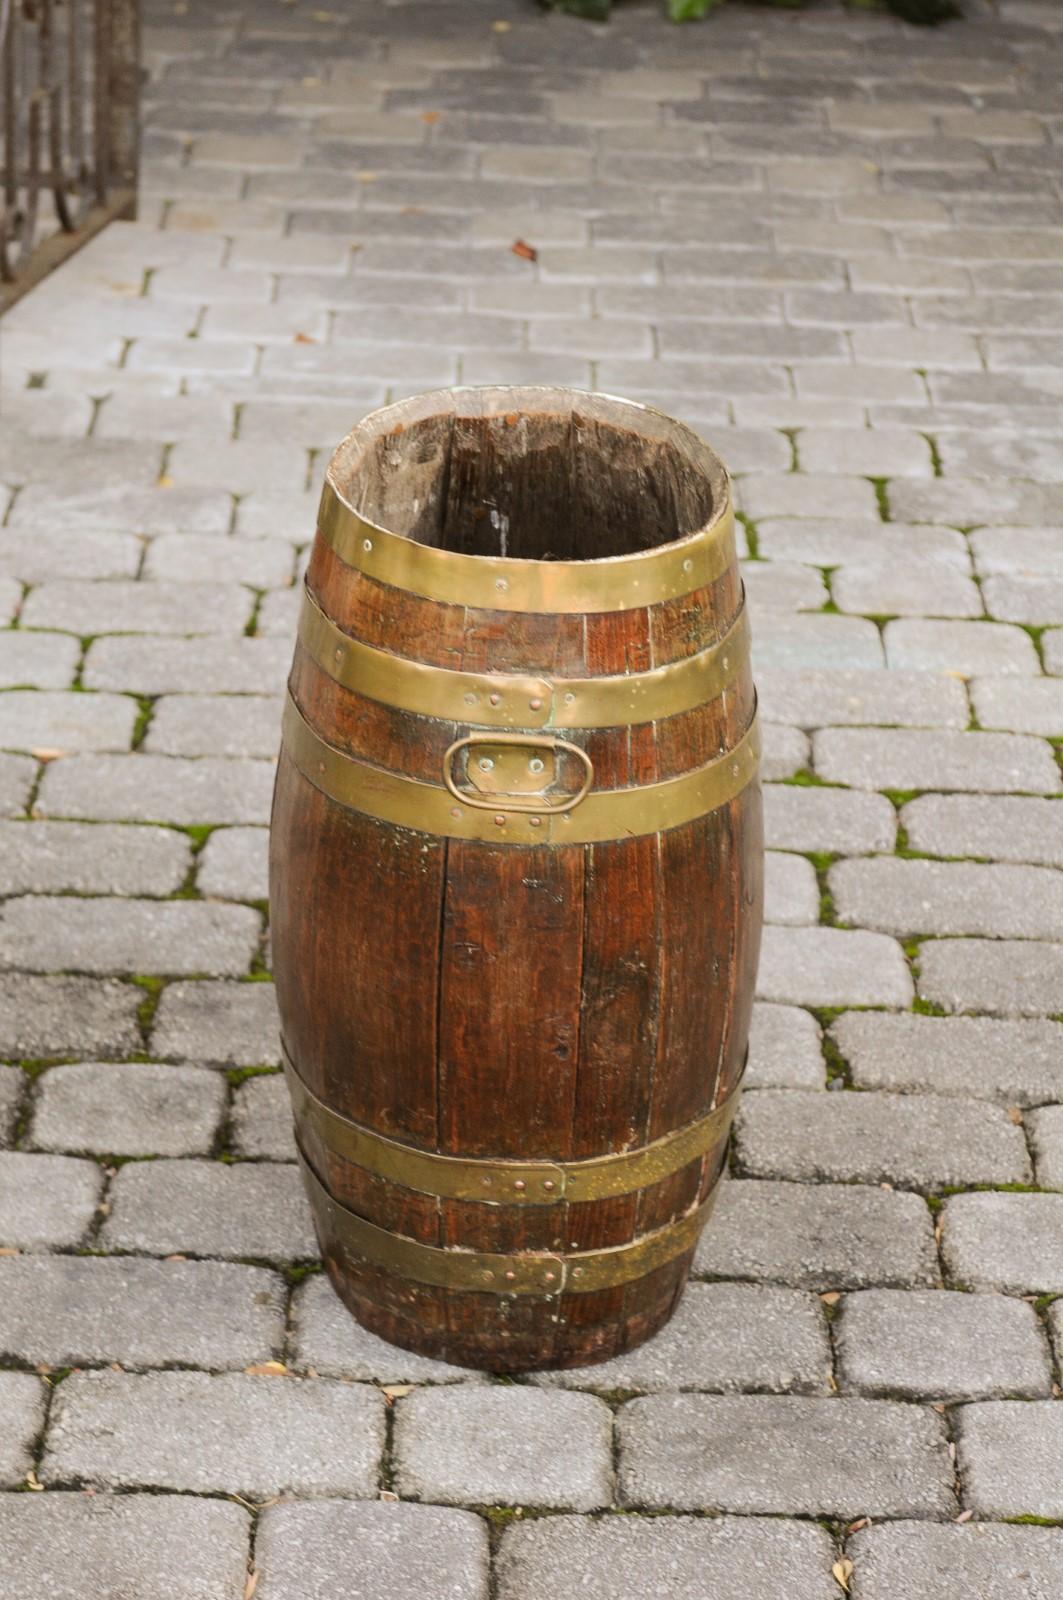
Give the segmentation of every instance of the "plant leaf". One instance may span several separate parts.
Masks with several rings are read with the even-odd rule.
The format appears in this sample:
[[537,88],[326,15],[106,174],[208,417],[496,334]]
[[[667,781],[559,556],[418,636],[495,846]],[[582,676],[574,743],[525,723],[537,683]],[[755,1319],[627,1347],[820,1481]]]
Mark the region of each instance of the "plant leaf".
[[674,22],[680,23],[698,19],[705,16],[718,2],[718,0],[667,0],[667,9],[670,19]]

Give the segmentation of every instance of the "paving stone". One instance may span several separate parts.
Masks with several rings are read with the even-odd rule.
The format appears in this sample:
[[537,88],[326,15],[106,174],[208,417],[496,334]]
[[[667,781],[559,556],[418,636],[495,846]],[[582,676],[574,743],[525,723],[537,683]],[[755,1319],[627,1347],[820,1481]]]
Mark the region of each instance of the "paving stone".
[[101,1235],[102,1247],[164,1256],[174,1254],[288,1261],[314,1259],[318,1253],[300,1176],[295,1165],[161,1160],[123,1166],[112,1187],[112,1206]]
[[138,713],[136,702],[128,696],[51,691],[16,691],[0,694],[0,743],[7,749],[30,751],[44,749],[61,751],[121,751],[129,749]]
[[0,1069],[0,1148],[10,1144],[17,1110],[29,1085],[29,1078],[16,1066],[5,1066]]
[[215,1369],[240,1367],[275,1357],[284,1341],[284,1289],[281,1280],[264,1269],[231,1263],[140,1260],[132,1257],[24,1256],[0,1260],[0,1348],[6,1357],[36,1365],[64,1366],[119,1362],[128,1367],[151,1367],[179,1363]]
[[1048,1597],[1058,1591],[1063,1578],[1063,1536],[1054,1528],[1001,1526],[979,1521],[960,1526],[920,1521],[903,1521],[861,1529],[845,1545],[855,1565],[860,1600],[898,1600],[961,1600],[978,1595],[979,1600],[1006,1600],[1025,1589],[1028,1595]]
[[72,683],[81,653],[80,641],[62,635],[21,630],[17,631],[0,631],[0,688],[67,689]]
[[[756,561],[742,562],[741,571],[747,602],[753,615],[759,619],[761,612],[766,628],[772,625],[771,611],[781,609],[805,609],[818,610],[829,598],[821,576],[811,568],[795,563]],[[727,447],[721,443],[721,451]]]
[[1063,1515],[1063,1408],[1050,1401],[1019,1402],[999,1400],[960,1407],[955,1414],[957,1434],[957,1464],[965,1504],[981,1516],[1000,1518],[1036,1516],[1058,1519]]
[[206,902],[28,896],[8,900],[0,912],[0,968],[46,973],[67,970],[101,974],[153,971],[176,975],[207,973],[225,976],[246,972],[257,947],[261,931],[259,914],[251,908]]
[[745,1517],[640,1517],[631,1515],[600,1519],[561,1516],[508,1527],[503,1537],[498,1563],[499,1600],[554,1600],[557,1595],[578,1594],[593,1600],[667,1600],[669,1596],[711,1595],[712,1600],[744,1600],[749,1591],[749,1573],[755,1572],[759,1600],[780,1600],[800,1594],[804,1600],[832,1600],[834,1548],[825,1530],[803,1522]]
[[624,1505],[812,1516],[947,1516],[953,1511],[952,1476],[942,1419],[924,1408],[876,1400],[751,1396],[715,1397],[668,1393],[629,1401],[619,1412],[620,1494]]
[[811,667],[788,670],[763,665],[757,669],[757,686],[763,715],[810,729],[827,725],[911,725],[917,727],[966,728],[970,718],[963,684],[935,673]]
[[975,679],[971,686],[972,700],[980,726],[990,729],[999,728],[1017,732],[1059,737],[1063,728],[1063,682],[1053,678],[1037,678],[1021,682],[1006,678]]
[[828,728],[814,734],[813,747],[816,771],[825,780],[864,789],[975,790],[991,793],[1022,791],[1055,795],[1060,789],[1059,775],[1047,744],[1025,735],[944,730]]
[[1063,938],[1063,876],[1043,867],[879,858],[836,862],[829,870],[828,879],[839,921],[896,934],[975,934],[1034,939]]
[[83,1600],[87,1575],[101,1597],[135,1593],[139,1600],[205,1600],[238,1594],[246,1576],[250,1523],[249,1514],[235,1503],[173,1495],[86,1495],[80,1492],[54,1491],[47,1494],[10,1495],[0,1500],[0,1537],[5,1553],[5,1600]]
[[200,981],[169,984],[161,996],[152,1033],[152,1053],[165,1059],[189,1059],[226,1066],[280,1065],[279,1022],[274,988],[271,982]]
[[1063,675],[1063,629],[1051,629],[1044,633],[1041,640],[1045,666],[1046,671],[1055,675]]
[[1058,808],[1050,799],[964,795],[924,795],[906,805],[900,814],[912,848],[944,856],[967,856],[1063,866],[1063,835],[1059,829]]
[[1058,1366],[1063,1347],[1063,1300],[1058,1296],[1047,1309],[1047,1323]]
[[[759,618],[754,638],[753,655],[756,673],[806,668],[821,663],[828,669],[873,669],[883,666],[882,649],[878,631],[874,624],[861,618],[846,618],[829,614],[789,614],[776,612]],[[776,710],[772,713],[781,720],[794,720],[787,712]]]
[[167,695],[156,702],[143,746],[146,753],[174,756],[250,757],[273,760],[279,747],[282,702],[278,699],[250,695],[182,695]]
[[939,1281],[931,1214],[920,1196],[853,1184],[835,1186],[733,1179],[724,1183],[712,1218],[699,1243],[694,1264],[694,1274],[782,1283],[820,1291],[877,1286],[926,1287]]
[[432,1594],[452,1600],[487,1600],[489,1572],[487,1527],[480,1517],[465,1511],[402,1503],[353,1503],[345,1501],[317,1501],[269,1506],[260,1519],[256,1544],[256,1565],[261,1575],[261,1600],[326,1600],[341,1592],[351,1600],[404,1600],[407,1596]]
[[324,1375],[391,1385],[406,1383],[457,1384],[485,1381],[482,1373],[428,1358],[393,1345],[364,1329],[341,1301],[324,1274],[309,1277],[296,1291],[292,1307],[296,1367]]
[[801,856],[769,851],[765,857],[765,898],[764,916],[767,923],[792,925],[812,924],[818,921],[820,894],[813,865]]
[[792,1289],[736,1283],[689,1284],[671,1321],[654,1338],[626,1354],[594,1366],[536,1374],[534,1380],[541,1387],[596,1390],[602,1393],[703,1390],[725,1393],[750,1389],[765,1392],[827,1394],[831,1361],[826,1326],[815,1297]]
[[1021,1129],[1012,1124],[1003,1109],[978,1101],[946,1097],[844,1092],[823,1097],[767,1089],[744,1097],[735,1125],[735,1155],[740,1170],[753,1177],[842,1182],[884,1182],[928,1190],[959,1184],[1029,1182],[1031,1174]]
[[855,1087],[909,1094],[961,1095],[991,1100],[1005,1106],[1035,1106],[1059,1097],[1063,1088],[1059,1067],[1063,1045],[1063,1024],[1047,1021],[1006,1021],[985,1017],[936,1017],[848,1012],[831,1025],[830,1033],[849,1066]]
[[984,576],[1034,573],[1045,575],[1063,576],[1063,555],[1056,530],[1050,527],[977,527],[970,536],[970,543],[978,571]]
[[[803,430],[800,438],[799,457],[802,470],[815,473],[861,473],[871,477],[929,477],[933,475],[932,460],[926,439],[913,430],[882,428],[832,428],[823,430]],[[891,327],[886,337],[902,337],[911,331]],[[850,606],[843,609],[863,609]]]
[[938,562],[920,562],[916,556],[907,566],[899,568],[882,565],[844,566],[832,575],[832,597],[843,612],[912,617],[982,617],[983,611],[982,596],[971,578]]
[[[1042,1107],[1030,1113],[1025,1121],[1034,1158],[1037,1181],[1041,1187],[1051,1189],[1063,1189],[1063,1104]],[[1063,1092],[1057,1084],[1057,1095]]]
[[1037,674],[1040,668],[1033,642],[1022,630],[1010,624],[904,618],[887,624],[884,635],[887,659],[890,666],[904,669],[958,673],[964,676],[991,673]]
[[73,1054],[126,1054],[141,1048],[142,1042],[135,1015],[144,992],[133,985],[78,977],[48,977],[0,974],[0,1056],[30,1059]]
[[757,1003],[753,1008],[749,1040],[749,1059],[745,1083],[748,1089],[763,1088],[823,1089],[825,1073],[819,1025],[811,1014],[794,1006]]
[[999,1295],[961,1293],[937,1290],[916,1292],[877,1289],[845,1295],[833,1330],[841,1392],[875,1397],[942,1400],[1047,1397],[1052,1391],[1046,1344],[1031,1305]]
[[896,834],[896,812],[886,797],[821,786],[766,784],[763,791],[765,842],[776,849],[810,852],[852,853],[882,851],[893,852]]
[[52,1067],[38,1082],[29,1140],[30,1148],[120,1156],[205,1154],[209,1151],[226,1108],[225,1086],[216,1073],[200,1067],[133,1064],[82,1063]]
[[241,634],[252,613],[252,597],[241,584],[175,582],[58,580],[33,588],[23,608],[22,620],[25,627],[62,629],[79,635],[116,633],[169,634]]
[[973,938],[930,941],[921,948],[919,994],[950,1012],[967,1011],[1013,1016],[1038,1016],[1057,1012],[1063,979],[1063,945]]
[[397,1489],[400,1495],[453,1503],[518,1505],[588,1511],[610,1504],[612,1496],[611,1442],[613,1418],[604,1403],[593,1396],[513,1386],[460,1385],[419,1390],[396,1405],[394,1444]]
[[785,779],[806,768],[810,759],[810,744],[807,735],[799,729],[766,720],[763,725],[763,746],[761,758],[761,777],[766,782]]
[[24,812],[35,781],[38,769],[36,762],[28,757],[0,754],[0,816],[11,817],[20,815]]
[[256,1159],[291,1161],[295,1155],[290,1098],[283,1075],[279,1073],[254,1075],[238,1087],[233,1098],[232,1121],[233,1149],[240,1155]]
[[873,487],[866,479],[854,476],[818,476],[803,473],[774,475],[760,474],[742,481],[739,501],[746,513],[753,518],[820,516],[825,505],[829,506],[836,517],[857,519],[876,516],[877,504]]
[[[0,1371],[0,1411],[3,1417],[3,1427],[0,1433],[0,1484],[8,1488],[20,1487],[33,1463],[33,1446],[44,1419],[45,1409],[45,1388],[38,1378],[22,1373]],[[0,1505],[9,1498],[5,1495]]]
[[756,993],[762,1000],[815,1006],[880,1005],[907,1008],[912,996],[912,983],[900,945],[879,933],[823,928],[764,928]]
[[71,891],[84,894],[170,894],[180,888],[191,860],[189,840],[169,829],[54,822],[0,822],[0,892],[7,894]]
[[159,537],[150,543],[145,559],[144,577],[157,581],[239,583],[262,589],[283,588],[292,582],[293,548],[290,542],[277,538],[246,540],[221,539],[204,536],[173,534]]
[[200,856],[196,879],[199,892],[205,895],[230,899],[263,900],[268,897],[268,831],[265,827],[220,828],[212,833]]
[[29,1250],[75,1247],[80,1244],[94,1217],[103,1186],[103,1174],[93,1161],[15,1151],[0,1154],[0,1239],[5,1247]]
[[[773,561],[781,559],[808,562],[817,566],[893,566],[910,561],[915,553],[921,562],[933,562],[965,574],[970,571],[970,557],[964,536],[954,529],[866,519],[823,517],[764,519],[758,522],[758,544],[763,556]],[[801,418],[789,418],[790,425],[799,425]]]
[[[199,1493],[236,1493],[255,1500],[291,1493],[374,1495],[384,1435],[384,1398],[370,1387],[318,1380],[188,1372],[157,1372],[139,1376],[108,1371],[73,1374],[56,1397],[40,1476],[116,1488],[143,1487],[174,1488]],[[170,1419],[167,1428],[157,1426],[161,1415]]]
[[1063,579],[1043,577],[1002,576],[985,580],[984,591],[986,608],[993,617],[1013,622],[1038,625],[1063,622]]
[[180,825],[267,822],[274,776],[272,763],[242,758],[182,758],[137,752],[119,756],[96,755],[74,756],[48,764],[35,806],[42,814],[87,819],[118,818],[130,821],[162,821]]
[[949,1279],[963,1288],[1019,1294],[1063,1293],[1063,1195],[1027,1193],[981,1193],[950,1196],[943,1208],[942,1253]]
[[283,691],[291,653],[287,641],[249,638],[184,640],[163,638],[151,640],[123,637],[100,639],[89,646],[83,676],[86,688],[117,689],[138,695],[197,694],[277,695]]

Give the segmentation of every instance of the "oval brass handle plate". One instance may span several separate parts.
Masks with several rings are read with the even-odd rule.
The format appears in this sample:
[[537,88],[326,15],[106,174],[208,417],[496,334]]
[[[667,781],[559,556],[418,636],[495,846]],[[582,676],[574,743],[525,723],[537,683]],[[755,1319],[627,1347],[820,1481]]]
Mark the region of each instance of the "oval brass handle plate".
[[[593,783],[594,772],[590,757],[575,744],[556,738],[496,733],[469,735],[452,743],[444,756],[443,775],[447,790],[462,804],[483,810],[555,814],[571,811],[586,797]],[[547,799],[544,792],[556,776],[558,755],[572,755],[583,767],[583,780],[579,790],[556,801]],[[475,791],[459,788],[454,777],[455,758],[466,750],[466,774]]]

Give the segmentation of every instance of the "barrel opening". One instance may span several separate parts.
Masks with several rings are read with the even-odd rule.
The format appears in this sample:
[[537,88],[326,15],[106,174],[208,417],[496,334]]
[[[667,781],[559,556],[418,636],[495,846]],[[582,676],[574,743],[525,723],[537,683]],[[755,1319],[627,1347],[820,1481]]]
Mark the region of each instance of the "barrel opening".
[[694,534],[712,520],[725,495],[724,475],[711,453],[688,430],[638,406],[582,395],[574,402],[506,410],[484,405],[402,419],[400,405],[377,415],[384,427],[356,430],[333,462],[333,480],[348,504],[378,526],[426,545],[463,554],[543,560],[587,560],[632,555]]

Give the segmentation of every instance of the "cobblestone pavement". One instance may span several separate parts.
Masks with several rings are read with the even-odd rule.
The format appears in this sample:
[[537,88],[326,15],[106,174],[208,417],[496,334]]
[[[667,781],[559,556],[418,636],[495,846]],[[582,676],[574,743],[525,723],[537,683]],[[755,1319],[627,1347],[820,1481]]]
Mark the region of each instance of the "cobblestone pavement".
[[[1050,0],[968,0],[969,21],[930,33],[831,6],[803,16],[732,6],[699,28],[673,29],[637,0],[602,31],[513,0],[151,2],[142,218],[113,227],[26,298],[5,323],[0,686],[0,1140],[0,1587],[6,1600],[242,1600],[257,1572],[256,1600],[555,1600],[746,1600],[994,1600],[1063,1594],[1063,839],[1059,735],[1063,735],[1063,101],[1063,11]],[[542,379],[642,396],[700,426],[737,474],[767,747],[768,917],[748,1093],[722,1201],[676,1322],[651,1345],[598,1369],[494,1383],[386,1347],[350,1322],[322,1278],[292,1156],[265,950],[265,821],[300,571],[326,452],[367,407],[432,384]]]

